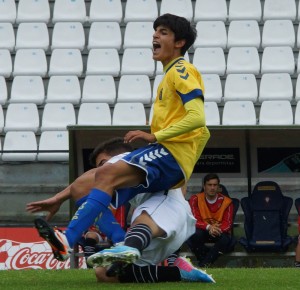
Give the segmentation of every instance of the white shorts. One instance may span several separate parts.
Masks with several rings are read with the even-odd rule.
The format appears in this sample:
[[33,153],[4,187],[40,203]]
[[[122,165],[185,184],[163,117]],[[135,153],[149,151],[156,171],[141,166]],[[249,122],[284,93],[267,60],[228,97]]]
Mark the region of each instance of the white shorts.
[[167,195],[162,192],[147,195],[148,199],[136,208],[133,213],[131,222],[144,211],[146,211],[156,223],[161,228],[166,232],[166,236],[152,239],[151,243],[147,248],[143,250],[141,258],[135,263],[140,266],[151,265],[155,265],[161,262],[180,248],[183,243],[195,232],[195,228],[196,220],[192,214],[189,204],[184,198],[181,189],[174,189],[169,191]]

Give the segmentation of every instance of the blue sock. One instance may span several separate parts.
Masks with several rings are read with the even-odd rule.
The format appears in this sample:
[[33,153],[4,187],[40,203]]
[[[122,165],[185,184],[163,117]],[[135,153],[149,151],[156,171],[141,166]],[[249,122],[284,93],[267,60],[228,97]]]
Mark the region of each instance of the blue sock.
[[65,232],[70,247],[72,248],[82,235],[84,231],[85,231],[94,223],[96,218],[103,212],[107,210],[111,200],[111,196],[104,192],[98,189],[92,189],[87,199],[78,209],[68,226]]
[[103,212],[101,217],[96,221],[96,224],[100,231],[106,235],[108,239],[109,239],[114,243],[116,243],[124,241],[125,236],[125,232],[120,225],[116,220],[115,217],[110,209],[109,208],[104,212]]

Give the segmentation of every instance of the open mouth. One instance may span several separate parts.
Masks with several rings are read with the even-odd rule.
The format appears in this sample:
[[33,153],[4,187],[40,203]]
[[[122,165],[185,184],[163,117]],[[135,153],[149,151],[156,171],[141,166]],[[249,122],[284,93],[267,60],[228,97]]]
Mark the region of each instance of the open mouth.
[[153,52],[154,52],[161,48],[161,45],[158,43],[153,43]]

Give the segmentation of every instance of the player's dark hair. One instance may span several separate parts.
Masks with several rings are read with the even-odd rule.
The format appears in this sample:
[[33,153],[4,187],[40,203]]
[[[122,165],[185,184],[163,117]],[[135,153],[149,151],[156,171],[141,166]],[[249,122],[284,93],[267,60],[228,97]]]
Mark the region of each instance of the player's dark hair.
[[194,43],[197,36],[197,32],[196,30],[186,18],[171,14],[167,13],[160,16],[155,20],[153,26],[153,27],[155,31],[158,26],[164,26],[168,28],[175,33],[175,41],[184,40],[186,41],[185,45],[181,48],[181,55],[183,56],[186,52],[192,45]]
[[219,184],[220,182],[220,180],[217,174],[213,173],[208,173],[210,174],[205,175],[203,179],[203,185],[204,185],[209,181],[213,179],[217,179]]
[[127,143],[124,143],[124,139],[120,137],[116,137],[103,142],[98,145],[89,156],[89,159],[91,166],[96,167],[96,160],[97,156],[101,153],[105,153],[110,155],[113,156],[126,152],[131,152],[133,149],[131,145]]

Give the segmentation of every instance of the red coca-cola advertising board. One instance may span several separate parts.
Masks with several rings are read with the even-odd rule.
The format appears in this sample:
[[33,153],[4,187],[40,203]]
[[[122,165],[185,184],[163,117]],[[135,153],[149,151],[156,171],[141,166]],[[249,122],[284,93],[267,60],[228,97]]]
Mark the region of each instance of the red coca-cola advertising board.
[[[38,234],[35,228],[16,228],[0,228],[0,270],[10,270],[33,269],[70,269],[70,259],[64,262],[61,262],[53,258],[52,252],[50,247]],[[86,268],[86,264],[84,258],[80,256],[79,261],[79,268]]]

